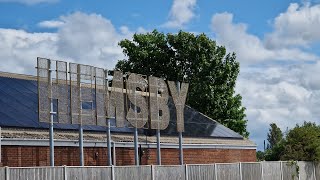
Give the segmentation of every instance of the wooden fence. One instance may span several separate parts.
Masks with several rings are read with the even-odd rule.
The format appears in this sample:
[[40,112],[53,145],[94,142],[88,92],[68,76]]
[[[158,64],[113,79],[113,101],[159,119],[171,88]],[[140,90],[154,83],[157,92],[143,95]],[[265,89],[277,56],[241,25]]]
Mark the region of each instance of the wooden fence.
[[128,166],[84,167],[65,166],[51,167],[6,167],[0,168],[0,180],[320,180],[320,164],[313,162],[307,162],[301,161],[299,162],[268,162],[246,163],[222,163],[198,165],[194,164],[170,166],[159,166],[155,165],[143,166]]

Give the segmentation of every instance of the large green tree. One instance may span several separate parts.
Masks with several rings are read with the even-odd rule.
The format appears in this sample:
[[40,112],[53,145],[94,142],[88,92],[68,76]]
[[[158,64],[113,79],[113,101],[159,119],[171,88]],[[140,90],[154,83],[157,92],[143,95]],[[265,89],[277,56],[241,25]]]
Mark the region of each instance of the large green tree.
[[126,72],[132,72],[147,75],[151,75],[164,78],[168,80],[179,81],[185,81],[189,83],[189,92],[187,102],[190,106],[205,114],[230,128],[244,136],[248,136],[249,134],[246,129],[245,109],[241,103],[242,98],[239,94],[235,94],[235,90],[236,80],[239,73],[239,64],[236,60],[235,54],[226,53],[226,49],[222,46],[216,45],[216,42],[207,37],[205,34],[195,35],[191,33],[181,31],[176,34],[166,34],[155,31],[144,34],[134,34],[133,40],[124,39],[119,43],[128,59],[121,60],[116,64],[116,69]]
[[280,160],[284,150],[284,146],[285,140],[284,142],[283,134],[281,130],[275,123],[271,123],[270,126],[269,131],[267,135],[268,144],[267,149],[265,153],[265,160],[270,161],[276,161]]
[[318,126],[314,123],[308,122],[304,122],[304,124],[300,126],[298,125],[294,128],[289,131],[286,137],[286,140],[283,154],[281,158],[283,160],[290,160],[309,161],[320,160],[320,127]]
[[267,139],[269,143],[269,148],[272,148],[277,144],[283,139],[283,134],[281,130],[275,123],[271,123],[270,125],[269,132],[267,135]]

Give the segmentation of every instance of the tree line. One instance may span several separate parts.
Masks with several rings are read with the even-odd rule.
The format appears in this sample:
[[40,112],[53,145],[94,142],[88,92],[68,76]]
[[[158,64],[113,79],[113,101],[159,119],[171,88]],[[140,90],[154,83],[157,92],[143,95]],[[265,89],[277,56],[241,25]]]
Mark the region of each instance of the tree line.
[[257,160],[276,161],[281,160],[286,161],[290,160],[301,161],[316,161],[320,160],[320,126],[312,122],[305,122],[301,125],[297,125],[293,128],[284,133],[281,130],[275,123],[271,123],[270,126],[269,131],[267,135],[267,139],[268,143],[265,152],[259,151],[257,153]]

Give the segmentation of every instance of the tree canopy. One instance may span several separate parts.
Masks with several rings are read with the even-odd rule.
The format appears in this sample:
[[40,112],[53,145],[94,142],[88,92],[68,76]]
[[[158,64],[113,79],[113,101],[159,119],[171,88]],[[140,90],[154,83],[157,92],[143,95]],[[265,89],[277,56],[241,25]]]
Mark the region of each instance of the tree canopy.
[[269,143],[269,148],[272,148],[277,144],[283,139],[283,134],[281,130],[275,123],[271,123],[270,125],[269,132],[267,135],[267,139]]
[[[292,130],[291,128],[283,139],[281,131],[275,123],[270,124],[270,127],[268,135],[268,140],[270,139],[269,143],[271,144],[268,149],[264,153],[264,157],[260,157],[260,160],[264,158],[268,161],[286,160],[305,161],[316,161],[320,160],[320,127],[314,123],[310,122],[305,122],[301,125],[297,125]],[[261,156],[261,152],[259,155]]]
[[180,81],[184,81],[189,83],[189,92],[187,102],[190,106],[223,124],[235,131],[246,137],[250,134],[246,130],[245,108],[241,104],[242,97],[238,94],[235,94],[235,90],[236,80],[239,73],[239,62],[237,62],[235,54],[226,53],[225,47],[216,45],[216,42],[207,37],[205,34],[195,35],[191,33],[181,31],[176,34],[164,34],[155,30],[145,34],[134,34],[133,40],[124,39],[119,43],[128,59],[121,60],[116,64],[116,69],[126,72],[130,72],[161,77],[167,80]]
[[268,144],[267,149],[265,153],[265,160],[272,161],[276,161],[280,160],[284,150],[284,143],[283,134],[281,130],[275,123],[271,123],[270,126],[269,131],[267,135]]
[[304,122],[304,124],[300,126],[298,125],[294,128],[288,132],[284,149],[284,151],[283,155],[281,159],[284,160],[290,160],[309,161],[320,160],[320,127],[315,124],[316,123],[308,122]]

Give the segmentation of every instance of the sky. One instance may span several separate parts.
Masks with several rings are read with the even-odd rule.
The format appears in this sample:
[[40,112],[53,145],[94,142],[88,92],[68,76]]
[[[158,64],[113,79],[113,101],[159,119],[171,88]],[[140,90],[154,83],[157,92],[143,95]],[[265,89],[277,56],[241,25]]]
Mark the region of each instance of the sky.
[[119,41],[126,38],[131,40],[133,33],[146,33],[154,29],[166,33],[175,33],[181,30],[196,33],[204,33],[220,45],[225,46],[228,52],[235,52],[240,63],[240,72],[237,82],[236,93],[241,93],[243,105],[246,109],[250,139],[258,145],[258,150],[263,150],[263,142],[266,138],[270,123],[276,123],[284,132],[305,121],[320,122],[320,75],[320,52],[320,0],[302,0],[298,1],[282,0],[244,0],[240,1],[228,0],[221,1],[213,0],[186,0],[160,1],[140,0],[96,1],[28,0],[0,0],[0,71],[35,75],[36,57],[45,57],[53,59],[86,64],[112,69],[118,60],[126,58],[118,45]]

